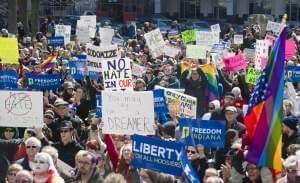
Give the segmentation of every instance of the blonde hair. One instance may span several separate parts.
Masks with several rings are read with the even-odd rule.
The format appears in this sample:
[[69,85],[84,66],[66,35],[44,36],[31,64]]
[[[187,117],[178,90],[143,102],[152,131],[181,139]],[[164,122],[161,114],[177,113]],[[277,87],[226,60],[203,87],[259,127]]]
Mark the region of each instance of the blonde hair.
[[21,165],[14,163],[15,164],[11,164],[8,168],[8,171],[7,172],[15,171],[19,171],[23,170],[23,167]]

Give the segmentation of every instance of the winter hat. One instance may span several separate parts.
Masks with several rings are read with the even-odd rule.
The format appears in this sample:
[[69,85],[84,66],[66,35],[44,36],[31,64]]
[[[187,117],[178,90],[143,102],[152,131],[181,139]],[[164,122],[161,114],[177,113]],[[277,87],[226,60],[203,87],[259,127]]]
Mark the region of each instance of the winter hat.
[[176,124],[175,126],[174,122],[170,121],[165,123],[161,126],[162,128],[162,132],[167,135],[172,136],[170,137],[175,138],[175,132]]
[[285,117],[283,120],[284,125],[293,130],[296,131],[299,129],[297,127],[298,123],[298,119],[296,117],[290,116],[289,117]]

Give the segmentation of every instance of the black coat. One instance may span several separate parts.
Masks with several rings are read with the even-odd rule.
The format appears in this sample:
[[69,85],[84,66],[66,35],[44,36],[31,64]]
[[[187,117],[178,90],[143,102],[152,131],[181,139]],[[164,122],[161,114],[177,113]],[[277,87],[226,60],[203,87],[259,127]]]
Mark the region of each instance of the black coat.
[[194,80],[191,78],[187,78],[189,71],[187,70],[182,73],[181,78],[181,82],[185,88],[185,92],[184,93],[186,94],[197,98],[197,118],[201,118],[202,115],[208,111],[208,101],[209,103],[208,96],[208,89],[207,91],[208,86],[208,82],[206,77],[203,71],[199,68],[198,67],[197,71],[200,76],[199,80]]
[[197,173],[199,177],[203,177],[205,173],[205,171],[208,167],[208,163],[206,158],[198,158],[196,159],[191,161],[191,166],[192,164],[193,168]]
[[287,157],[287,150],[288,146],[290,146],[292,144],[300,144],[300,133],[299,131],[295,131],[294,134],[289,137],[288,137],[285,135],[283,135],[283,140],[282,153],[282,157],[285,158]]

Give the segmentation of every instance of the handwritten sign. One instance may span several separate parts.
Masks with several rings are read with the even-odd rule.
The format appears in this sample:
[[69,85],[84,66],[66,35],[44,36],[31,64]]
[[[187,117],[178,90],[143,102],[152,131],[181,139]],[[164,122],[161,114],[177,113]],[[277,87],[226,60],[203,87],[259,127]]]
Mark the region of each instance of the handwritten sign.
[[255,68],[258,69],[263,70],[265,67],[267,63],[268,58],[269,46],[269,41],[265,40],[256,40],[255,55]]
[[220,25],[219,24],[215,24],[210,26],[212,32],[215,32],[220,33],[221,31]]
[[70,43],[71,37],[71,26],[69,25],[55,25],[55,36],[60,36],[64,37],[64,43],[65,45],[69,43]]
[[186,44],[191,42],[196,41],[196,30],[187,30],[183,32],[182,31],[181,35],[184,43]]
[[112,59],[107,59],[102,61],[102,72],[104,80],[104,88],[107,90],[133,90],[132,75],[131,70],[130,59],[128,58],[116,58]]
[[257,69],[253,68],[248,68],[246,75],[246,79],[245,77],[246,83],[248,83],[254,85],[256,85],[256,83],[261,73],[261,71]]
[[115,32],[114,29],[106,28],[100,28],[100,32],[101,46],[107,46],[111,45],[112,40],[112,36],[113,37]]
[[17,127],[43,127],[43,92],[16,91],[7,91],[1,90],[0,93],[0,107],[0,126]]
[[76,30],[76,37],[80,43],[88,43],[90,40],[90,33],[89,29],[88,24],[86,24],[83,22],[79,20],[77,21]]
[[245,48],[243,52],[245,56],[247,61],[250,62],[254,62],[255,58],[255,49],[253,49]]
[[224,58],[224,63],[226,67],[229,72],[236,72],[247,67],[247,64],[245,60],[245,56],[242,54],[240,54],[232,57]]
[[149,46],[150,52],[154,58],[155,58],[162,55],[163,53],[163,48],[165,44],[164,40],[163,39],[162,35],[159,29],[156,29],[152,31],[145,34],[144,37],[148,46]]
[[297,48],[296,44],[294,40],[286,40],[286,44],[285,55],[285,59],[289,59],[296,55],[297,49]]
[[279,35],[281,31],[285,25],[285,24],[275,22],[271,21],[268,21],[266,28],[266,31],[272,31],[275,35]]
[[180,48],[177,47],[169,44],[166,44],[163,49],[164,56],[165,55],[166,55],[170,57],[175,58],[178,53],[180,52]]
[[145,72],[146,72],[146,68],[142,66],[135,63],[133,63],[132,66],[132,75],[139,77],[142,77]]
[[234,37],[234,44],[239,44],[237,45],[242,44],[243,44],[243,35],[239,34],[235,34]]
[[218,44],[219,42],[219,36],[220,36],[218,32],[211,32],[201,31],[197,31],[196,36],[196,44],[199,45],[213,46],[214,44]]
[[104,122],[103,131],[104,134],[125,134],[130,135],[134,134],[147,135],[151,135],[155,134],[154,125],[154,109],[153,94],[151,91],[143,92],[134,92],[126,91],[128,92],[118,91],[111,92],[109,91],[102,91],[102,118]]
[[207,52],[210,50],[210,47],[203,45],[187,45],[186,50],[186,56],[187,58],[198,59],[206,59]]

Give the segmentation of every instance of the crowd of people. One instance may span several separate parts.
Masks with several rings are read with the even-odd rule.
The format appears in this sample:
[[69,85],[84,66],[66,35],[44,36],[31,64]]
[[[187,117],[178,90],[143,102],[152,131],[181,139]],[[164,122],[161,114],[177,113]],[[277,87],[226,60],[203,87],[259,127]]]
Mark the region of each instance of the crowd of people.
[[[68,63],[77,60],[76,55],[86,55],[86,45],[78,41],[75,36],[71,42],[63,47],[54,48],[47,45],[47,36],[54,34],[54,22],[47,23],[47,19],[41,26],[41,32],[30,36],[23,32],[17,34],[20,58],[20,65],[1,64],[0,70],[16,70],[19,75],[18,87],[27,89],[24,82],[25,73],[37,73],[44,74],[59,73],[61,77],[61,87],[56,90],[43,90],[44,117],[43,128],[34,127],[30,128],[1,127],[0,138],[0,182],[14,183],[33,182],[39,183],[80,182],[92,183],[101,182],[107,183],[120,182],[136,183],[185,182],[184,178],[147,169],[136,168],[130,163],[133,157],[132,142],[129,135],[103,134],[101,128],[106,122],[96,115],[96,95],[100,95],[104,88],[101,73],[98,80],[92,80],[88,75],[82,80],[74,80],[68,71]],[[194,170],[204,183],[243,183],[257,183],[264,182],[293,183],[300,182],[300,150],[299,111],[295,111],[295,100],[290,97],[290,90],[286,90],[283,108],[284,114],[282,131],[283,135],[282,158],[276,161],[283,161],[283,170],[279,172],[247,162],[245,158],[247,152],[246,148],[242,148],[242,140],[247,130],[244,124],[244,118],[243,105],[248,103],[255,86],[245,82],[246,69],[231,74],[224,68],[216,68],[218,77],[220,99],[210,101],[207,94],[208,82],[206,76],[199,66],[212,62],[212,57],[208,54],[206,59],[186,59],[186,47],[180,35],[171,36],[166,33],[162,35],[165,41],[181,50],[174,59],[165,55],[154,58],[144,38],[144,34],[156,29],[151,23],[146,22],[136,29],[136,34],[128,27],[115,32],[115,36],[119,38],[125,36],[129,38],[124,46],[119,46],[119,51],[135,63],[146,68],[142,77],[134,76],[134,91],[152,91],[156,85],[172,89],[183,89],[184,93],[197,98],[197,118],[205,120],[226,120],[225,148],[206,148],[201,145],[193,146],[186,146],[186,152]],[[231,42],[222,52],[235,54],[242,53],[245,48],[254,48],[256,40],[263,39],[265,35],[260,34],[260,29],[250,25],[243,30],[244,37],[243,44],[239,45],[233,44],[234,28],[224,30],[220,41]],[[169,110],[165,115],[156,116],[155,122],[156,135],[152,137],[171,141],[179,141],[178,124],[181,116]],[[297,46],[300,42],[300,28],[289,29],[287,39],[294,40]],[[45,69],[42,64],[50,55],[56,55],[56,66]],[[296,55],[288,60],[286,64],[296,66],[300,65],[300,51]],[[100,35],[96,33],[96,37],[89,41],[97,46],[101,45]],[[296,83],[288,83],[295,90],[296,96],[300,90],[300,86]],[[10,37],[7,29],[1,29],[0,37]],[[185,71],[181,70],[184,62],[190,63]],[[254,60],[247,60],[249,67],[254,67]],[[272,31],[265,34],[272,35]]]

